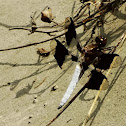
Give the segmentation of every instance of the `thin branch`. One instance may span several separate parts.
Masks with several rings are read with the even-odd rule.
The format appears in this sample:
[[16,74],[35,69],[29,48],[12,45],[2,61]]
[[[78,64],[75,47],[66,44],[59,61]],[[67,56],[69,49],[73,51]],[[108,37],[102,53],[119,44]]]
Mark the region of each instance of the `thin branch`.
[[76,1],[74,1],[72,9],[71,16],[73,19],[74,10]]
[[1,49],[0,51],[14,50],[22,48],[31,46],[36,45],[47,42],[56,38],[63,36],[65,33],[66,32],[63,33],[59,35],[46,40],[39,42],[37,42],[25,45],[16,47],[9,48],[5,49]]
[[[13,50],[27,47],[31,46],[36,45],[47,42],[54,39],[62,36],[66,34],[64,33],[68,32],[66,30],[63,34],[62,32],[61,34],[46,40],[40,41],[42,42],[37,42],[29,44],[28,44],[21,46],[15,47],[4,49],[0,49],[0,51],[2,51]],[[84,22],[86,23],[90,21],[94,19],[92,18],[89,19]],[[76,25],[76,28],[80,27],[80,23],[79,25]],[[83,25],[82,23],[81,25]]]
[[[36,31],[33,32],[45,33],[49,34],[50,33],[59,32],[60,30],[47,31],[34,30]],[[31,29],[18,27],[14,27],[9,29],[10,30],[16,30],[14,29],[20,30],[24,30],[31,31]],[[36,26],[35,28],[37,28]]]

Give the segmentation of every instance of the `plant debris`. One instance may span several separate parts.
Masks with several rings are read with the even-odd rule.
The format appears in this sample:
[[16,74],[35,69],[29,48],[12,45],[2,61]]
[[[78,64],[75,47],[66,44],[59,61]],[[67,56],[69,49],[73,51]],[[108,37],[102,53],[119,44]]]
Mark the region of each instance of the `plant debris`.
[[38,49],[37,53],[41,55],[42,56],[46,56],[44,57],[49,56],[50,52],[51,51],[48,51],[43,48],[38,48]]
[[52,9],[49,7],[45,8],[41,13],[41,20],[48,23],[51,23],[54,18],[54,16],[52,14]]

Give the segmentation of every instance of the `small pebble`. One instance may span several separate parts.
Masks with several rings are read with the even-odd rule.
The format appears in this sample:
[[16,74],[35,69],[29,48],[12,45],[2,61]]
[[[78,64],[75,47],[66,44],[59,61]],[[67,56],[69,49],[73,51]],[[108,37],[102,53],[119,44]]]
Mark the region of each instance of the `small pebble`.
[[36,100],[35,98],[33,101],[34,104],[38,102],[37,98]]
[[30,119],[34,116],[30,115],[29,118]]
[[32,121],[28,121],[28,124],[32,123],[30,122]]
[[10,85],[12,83],[9,82],[6,84]]
[[44,109],[47,105],[47,103],[44,103]]
[[36,95],[34,95],[34,99],[37,99],[38,96]]
[[52,87],[51,90],[52,91],[54,91],[58,89],[58,86],[56,85]]

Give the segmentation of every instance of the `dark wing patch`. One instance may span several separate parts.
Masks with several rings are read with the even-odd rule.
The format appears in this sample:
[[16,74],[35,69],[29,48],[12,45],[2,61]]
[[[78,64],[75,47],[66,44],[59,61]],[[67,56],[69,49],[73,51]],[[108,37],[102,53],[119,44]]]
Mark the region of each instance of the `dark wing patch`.
[[88,64],[84,62],[83,61],[81,65],[82,69],[82,70],[79,77],[80,79],[82,77],[84,73],[88,68]]
[[69,27],[68,25],[68,30],[65,34],[67,45],[69,46],[73,38],[76,38],[76,32],[74,23],[71,17],[70,20],[71,21]]
[[113,60],[116,56],[115,63],[113,64],[113,68],[114,67],[120,66],[118,65],[121,64],[121,59],[119,55],[117,54],[102,54],[99,58],[98,56],[98,61],[95,65],[96,68],[103,69],[104,70],[109,69],[110,66],[113,61]]
[[78,61],[78,57],[73,55],[71,55],[71,57],[72,61],[78,62],[76,61]]
[[102,89],[103,90],[107,88],[108,86],[108,82],[105,76],[105,75],[102,74],[102,73],[95,70],[92,70],[91,73],[91,77],[85,86],[85,88],[92,89],[99,90],[102,83],[105,78],[106,80],[106,81],[103,86]]
[[77,44],[77,48],[80,53],[83,53],[82,47],[80,45],[78,41]]
[[[68,50],[65,48],[65,46],[59,41],[57,39],[55,39],[55,42],[53,41],[51,43],[50,47],[53,47],[53,48],[50,49],[53,49],[52,53],[53,52],[53,54],[59,66],[62,69],[62,66],[65,60],[66,55],[69,55]],[[55,47],[54,47],[55,44]],[[57,42],[55,43],[55,42]]]

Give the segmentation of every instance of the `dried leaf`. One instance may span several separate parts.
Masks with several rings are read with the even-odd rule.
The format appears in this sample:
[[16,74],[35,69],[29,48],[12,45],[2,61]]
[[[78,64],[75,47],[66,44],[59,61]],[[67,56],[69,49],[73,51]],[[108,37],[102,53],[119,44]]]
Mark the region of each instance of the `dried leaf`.
[[49,7],[47,8],[41,12],[41,20],[45,22],[51,23],[54,18],[52,14],[52,9]]
[[43,48],[39,48],[37,52],[39,54],[43,56],[47,56],[51,53],[48,51],[47,51]]

